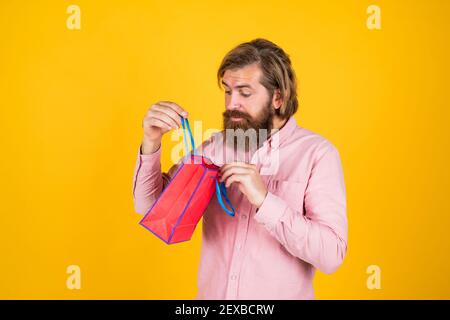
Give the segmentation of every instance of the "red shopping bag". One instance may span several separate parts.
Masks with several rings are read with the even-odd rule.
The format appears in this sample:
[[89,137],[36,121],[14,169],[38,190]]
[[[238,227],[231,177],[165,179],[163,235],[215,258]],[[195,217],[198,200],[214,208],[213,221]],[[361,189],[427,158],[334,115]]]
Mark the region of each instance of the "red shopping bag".
[[[171,244],[190,240],[195,229],[199,221],[211,200],[212,196],[216,193],[217,199],[224,210],[231,216],[235,215],[234,209],[226,194],[226,189],[224,184],[218,182],[218,175],[220,167],[216,166],[208,159],[199,155],[195,155],[195,147],[188,120],[181,117],[182,122],[186,155],[183,159],[182,163],[165,189],[141,221],[140,224],[146,228],[166,243]],[[189,154],[186,135],[186,128],[189,135],[193,154]],[[231,210],[226,207],[222,200],[222,195],[231,209]]]

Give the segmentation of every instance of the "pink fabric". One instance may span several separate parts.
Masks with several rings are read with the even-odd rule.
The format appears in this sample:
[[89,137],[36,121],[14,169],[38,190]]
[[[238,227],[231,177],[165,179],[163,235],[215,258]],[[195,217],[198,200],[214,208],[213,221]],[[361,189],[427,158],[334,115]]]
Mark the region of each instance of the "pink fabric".
[[[196,299],[314,299],[313,280],[316,268],[327,274],[333,273],[342,263],[346,253],[348,228],[346,210],[346,192],[341,161],[337,149],[325,138],[297,125],[294,118],[290,118],[284,126],[253,154],[239,155],[224,147],[215,136],[204,142],[198,151],[219,166],[232,160],[246,160],[257,165],[269,191],[261,207],[257,210],[238,189],[234,183],[228,190],[228,195],[236,210],[235,218],[226,215],[214,196],[203,216],[203,229],[201,255],[198,271],[198,291]],[[161,149],[150,155],[142,155],[139,148],[133,180],[134,211],[144,215],[162,191],[177,168],[176,164],[166,173],[161,173],[160,157]]]

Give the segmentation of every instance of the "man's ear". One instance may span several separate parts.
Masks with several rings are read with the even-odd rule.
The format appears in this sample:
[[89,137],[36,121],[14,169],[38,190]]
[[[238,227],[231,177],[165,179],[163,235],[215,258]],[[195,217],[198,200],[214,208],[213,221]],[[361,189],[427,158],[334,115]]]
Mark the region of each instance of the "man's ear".
[[274,92],[272,99],[272,105],[276,110],[280,108],[282,105],[283,101],[281,96],[279,88],[278,90],[277,88]]

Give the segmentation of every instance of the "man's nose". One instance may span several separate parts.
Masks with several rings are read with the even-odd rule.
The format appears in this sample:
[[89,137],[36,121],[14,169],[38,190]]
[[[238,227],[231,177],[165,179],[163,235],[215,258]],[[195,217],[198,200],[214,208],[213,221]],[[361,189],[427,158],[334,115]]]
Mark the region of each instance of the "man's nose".
[[238,110],[240,109],[238,105],[234,104],[228,104],[230,105],[226,106],[226,109],[229,110]]
[[238,99],[239,98],[232,94],[227,104],[226,109],[229,110],[236,110],[240,109],[240,104]]

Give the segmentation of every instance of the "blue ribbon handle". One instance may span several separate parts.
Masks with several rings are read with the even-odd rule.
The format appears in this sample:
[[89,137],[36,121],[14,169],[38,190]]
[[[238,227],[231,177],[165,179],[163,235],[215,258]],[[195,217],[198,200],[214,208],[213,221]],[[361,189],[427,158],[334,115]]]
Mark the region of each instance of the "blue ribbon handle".
[[[233,217],[235,216],[235,210],[228,197],[225,185],[222,181],[219,185],[217,177],[216,180],[216,195],[218,202],[224,211],[229,215]],[[195,145],[191,129],[189,123],[188,119],[181,117],[181,121],[183,130],[184,143],[186,152],[186,157],[189,153],[189,148],[188,144],[187,135],[189,135],[189,138],[192,149],[192,154],[195,155],[196,153],[195,149]],[[231,209],[231,210],[226,207],[222,199],[222,196]]]
[[[224,211],[229,215],[233,217],[235,216],[235,210],[228,197],[227,194],[226,188],[224,183],[222,182],[219,184],[218,180],[216,178],[216,196],[218,200],[219,203]],[[231,210],[226,207],[222,199],[222,196],[231,209]]]
[[189,123],[188,119],[186,119],[183,117],[181,117],[181,120],[183,131],[184,142],[186,154],[187,157],[189,153],[189,148],[187,138],[186,136],[189,135],[192,149],[192,154],[195,155],[196,153],[195,149],[195,145],[193,137]]

